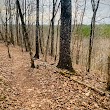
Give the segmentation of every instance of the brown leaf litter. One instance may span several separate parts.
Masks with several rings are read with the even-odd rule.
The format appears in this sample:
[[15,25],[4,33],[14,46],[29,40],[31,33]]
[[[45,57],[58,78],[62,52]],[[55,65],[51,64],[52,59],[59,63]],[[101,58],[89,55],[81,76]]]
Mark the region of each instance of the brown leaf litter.
[[[57,69],[54,65],[50,65],[49,63],[44,62],[40,60],[36,60],[35,64],[39,66],[38,68],[32,69],[31,70],[30,65],[29,54],[25,52],[21,52],[21,48],[17,47],[10,46],[10,51],[12,58],[10,59],[8,58],[7,49],[4,44],[0,44],[0,110],[110,110],[110,96],[105,96],[101,95],[97,92],[87,87],[86,85],[82,85],[58,73],[62,70]],[[103,75],[97,74],[93,72],[90,74],[88,74],[84,71],[82,72],[83,69],[77,69],[80,67],[76,65],[74,67],[78,74],[71,77],[73,77],[77,80],[79,80],[90,85],[100,89],[105,87],[105,80],[103,77]]]

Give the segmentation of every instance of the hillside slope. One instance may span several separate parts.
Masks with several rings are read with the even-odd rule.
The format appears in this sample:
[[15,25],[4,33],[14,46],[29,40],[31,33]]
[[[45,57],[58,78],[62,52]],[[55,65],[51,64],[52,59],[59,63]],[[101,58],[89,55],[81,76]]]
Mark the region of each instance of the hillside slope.
[[[25,52],[22,53],[19,47],[10,47],[10,51],[12,58],[10,59],[8,58],[7,49],[4,44],[0,44],[0,110],[110,110],[110,96],[104,96],[84,85],[77,83],[78,82],[72,80],[67,77],[63,76],[59,73],[60,70],[56,68],[56,67],[49,64],[40,60],[38,60],[35,62],[37,66],[37,68],[33,69],[30,68],[29,54]],[[82,73],[83,74],[75,77],[79,79],[83,81],[82,79],[84,74]],[[93,81],[96,81],[93,77]],[[85,81],[88,76],[86,76]],[[88,80],[89,81],[92,79]]]

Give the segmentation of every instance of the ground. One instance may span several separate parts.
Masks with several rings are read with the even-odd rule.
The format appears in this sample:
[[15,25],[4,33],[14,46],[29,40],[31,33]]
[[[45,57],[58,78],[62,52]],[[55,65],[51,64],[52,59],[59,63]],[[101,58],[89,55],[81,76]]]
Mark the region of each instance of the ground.
[[[31,69],[30,66],[29,53],[23,52],[22,52],[20,47],[12,46],[10,46],[11,60],[8,56],[7,48],[2,42],[0,45],[0,110],[110,110],[110,96],[108,95],[101,94],[95,90],[85,85],[87,84],[98,89],[103,90],[105,89],[106,85],[106,78],[104,74],[92,72],[87,74],[82,68],[78,69],[77,70],[78,66],[74,66],[75,70],[76,70],[77,74],[73,75],[71,79],[60,74],[62,70],[56,68],[55,65],[50,65],[50,62],[45,62],[41,59],[35,61],[36,67],[35,69]],[[84,83],[85,84],[80,84],[74,80],[78,80]]]

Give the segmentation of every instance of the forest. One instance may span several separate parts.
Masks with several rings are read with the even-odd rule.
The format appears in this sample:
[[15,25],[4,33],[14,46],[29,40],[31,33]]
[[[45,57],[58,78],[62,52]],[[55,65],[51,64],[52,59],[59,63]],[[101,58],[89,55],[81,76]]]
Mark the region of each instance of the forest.
[[0,110],[110,110],[110,11],[110,0],[1,0],[0,3]]

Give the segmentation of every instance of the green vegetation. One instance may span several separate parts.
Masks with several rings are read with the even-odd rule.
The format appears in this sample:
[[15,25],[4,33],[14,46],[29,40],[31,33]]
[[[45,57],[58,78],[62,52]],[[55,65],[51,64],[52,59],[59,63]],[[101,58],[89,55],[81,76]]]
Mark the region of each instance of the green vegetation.
[[100,31],[99,35],[102,37],[104,37],[109,38],[110,36],[110,24],[107,24],[103,25],[99,25],[99,30],[100,28],[99,33]]
[[[99,24],[99,25],[96,25],[96,31],[95,31],[97,37],[110,38],[110,24]],[[84,25],[82,26],[82,30],[80,30],[80,32],[78,31],[77,32],[74,32],[78,34],[80,33],[80,36],[82,34],[82,35],[84,38],[88,38],[90,34],[90,25]],[[49,32],[49,25],[45,25],[43,27],[44,30],[43,31],[44,31],[44,36],[47,36]],[[55,36],[57,32],[57,25],[55,26]],[[31,26],[31,29],[34,29],[35,32],[35,25]],[[14,29],[15,29],[15,25],[13,27],[14,27]],[[40,30],[42,27],[40,27]],[[61,27],[59,26],[59,28]],[[35,33],[33,33],[35,35]],[[20,28],[22,28],[20,27]],[[32,27],[34,27],[32,28]],[[15,32],[15,30],[14,31]],[[51,33],[51,31],[50,32]],[[73,34],[74,34],[74,33]]]
[[[96,32],[95,30],[97,37],[104,37],[109,38],[110,36],[110,25],[108,24],[102,24],[104,25],[100,24],[102,25],[96,25]],[[90,31],[90,25],[83,25],[82,29],[83,37],[89,37]]]
[[[100,25],[96,25],[96,30],[95,33],[96,31],[96,36],[99,37],[103,37],[110,38],[110,24],[98,24]],[[82,33],[82,36],[86,38],[88,38],[90,34],[90,25],[83,25],[82,28],[83,29],[79,31],[81,32],[76,31],[78,32],[74,32],[78,34],[81,33]],[[44,33],[47,34],[48,34],[48,30],[49,26],[47,25],[45,25],[44,28]],[[56,32],[57,26],[55,26],[55,34]]]
[[83,25],[82,28],[82,33],[83,37],[89,37],[90,33],[90,25]]

